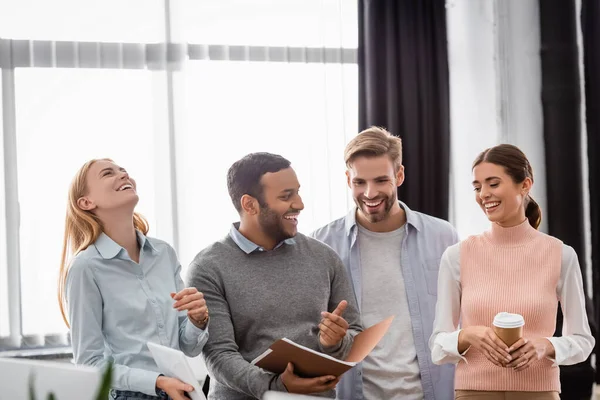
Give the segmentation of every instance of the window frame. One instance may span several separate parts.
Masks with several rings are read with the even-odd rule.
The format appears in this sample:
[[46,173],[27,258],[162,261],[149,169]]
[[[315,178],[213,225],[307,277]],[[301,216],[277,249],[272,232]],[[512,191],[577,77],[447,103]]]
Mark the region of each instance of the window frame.
[[6,232],[1,232],[6,248],[5,262],[7,267],[9,324],[9,337],[0,337],[0,356],[32,354],[38,355],[61,354],[71,347],[59,343],[69,343],[68,338],[58,338],[50,332],[42,337],[24,337],[22,333],[22,310],[20,262],[20,215],[17,162],[17,136],[15,94],[15,68],[59,68],[148,69],[155,72],[155,89],[162,94],[157,97],[167,111],[162,115],[154,116],[154,121],[160,128],[155,130],[156,149],[154,154],[158,163],[166,172],[155,178],[157,186],[169,189],[155,192],[156,208],[165,211],[156,215],[157,225],[161,237],[173,244],[174,250],[179,251],[177,195],[177,176],[175,156],[177,127],[177,108],[182,99],[175,74],[190,60],[279,62],[287,63],[357,64],[357,49],[324,47],[317,48],[297,47],[224,45],[188,43],[175,43],[170,41],[170,13],[165,10],[166,26],[165,43],[118,43],[0,39],[0,69],[2,78],[0,114],[3,118],[0,133],[3,142],[4,174],[0,176],[5,196],[4,213],[6,217]]

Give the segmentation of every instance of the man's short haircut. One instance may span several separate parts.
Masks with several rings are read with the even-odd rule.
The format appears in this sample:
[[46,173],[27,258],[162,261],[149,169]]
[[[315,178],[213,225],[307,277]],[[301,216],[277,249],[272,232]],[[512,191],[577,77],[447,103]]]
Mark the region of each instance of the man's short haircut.
[[264,206],[263,188],[260,181],[263,175],[267,173],[274,173],[290,167],[291,163],[282,156],[265,152],[258,152],[249,154],[237,161],[229,168],[227,176],[227,184],[230,197],[237,211],[242,212],[241,200],[242,196],[246,194],[256,198],[261,206]]
[[367,157],[376,157],[384,155],[388,155],[394,166],[396,173],[402,164],[402,142],[400,138],[393,135],[384,128],[373,126],[361,132],[349,142],[345,149],[344,155],[346,166],[350,168],[355,159],[362,156]]

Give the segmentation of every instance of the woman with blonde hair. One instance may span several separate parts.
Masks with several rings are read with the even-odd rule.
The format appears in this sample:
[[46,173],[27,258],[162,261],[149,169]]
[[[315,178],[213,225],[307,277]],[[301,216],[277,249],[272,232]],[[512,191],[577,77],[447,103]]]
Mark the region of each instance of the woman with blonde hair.
[[[584,361],[590,354],[595,342],[587,320],[581,270],[574,250],[559,240],[537,230],[541,220],[541,210],[530,194],[533,183],[533,171],[524,153],[516,147],[508,144],[502,144],[481,152],[473,164],[473,187],[476,201],[491,223],[491,229],[479,235],[474,235],[447,249],[442,257],[438,281],[438,294],[434,327],[430,342],[433,363],[456,363],[455,399],[525,399],[530,400],[559,399],[560,385],[558,365],[569,365]],[[514,343],[505,344],[491,327],[496,315],[501,312],[519,314],[524,319],[523,336]],[[564,323],[561,337],[553,337],[556,326],[556,314],[559,301],[564,315]]]
[[174,249],[163,241],[146,236],[149,228],[145,219],[133,210],[139,201],[135,182],[125,170],[109,159],[90,160],[82,166],[70,185],[58,293],[62,315],[70,329],[75,363],[101,367],[110,362],[114,363],[112,398],[117,399],[186,399],[186,393],[194,389],[178,379],[161,375],[145,343],[149,341],[183,351],[188,356],[198,356],[208,338],[208,310],[203,295],[194,288],[185,288],[180,275],[181,268]]

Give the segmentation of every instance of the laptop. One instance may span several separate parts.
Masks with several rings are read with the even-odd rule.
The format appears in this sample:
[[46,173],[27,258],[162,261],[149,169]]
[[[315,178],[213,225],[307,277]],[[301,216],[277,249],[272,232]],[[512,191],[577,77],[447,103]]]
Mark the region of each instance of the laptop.
[[49,393],[54,393],[56,400],[94,400],[101,384],[102,370],[87,366],[77,366],[67,362],[44,361],[15,358],[0,358],[0,400],[12,399],[25,400],[29,399],[29,391],[30,377],[33,377],[34,392],[37,400],[46,400]]

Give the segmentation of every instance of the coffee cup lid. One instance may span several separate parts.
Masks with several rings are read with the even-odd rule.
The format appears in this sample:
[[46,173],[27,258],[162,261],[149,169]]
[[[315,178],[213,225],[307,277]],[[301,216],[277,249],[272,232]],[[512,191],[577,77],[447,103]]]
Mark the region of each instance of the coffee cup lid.
[[524,325],[524,318],[520,314],[516,314],[505,312],[499,312],[494,318],[493,324],[497,327],[502,328],[513,328],[520,327]]

